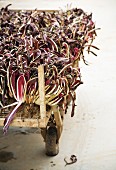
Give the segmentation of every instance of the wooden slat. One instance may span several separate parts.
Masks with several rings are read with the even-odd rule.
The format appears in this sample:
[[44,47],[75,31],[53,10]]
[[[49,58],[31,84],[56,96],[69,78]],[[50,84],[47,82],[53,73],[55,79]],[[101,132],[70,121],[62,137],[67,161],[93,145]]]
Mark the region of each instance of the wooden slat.
[[[38,123],[37,119],[23,119],[17,118],[15,119],[14,119],[10,126],[15,126],[18,127],[16,126],[21,127],[38,127]],[[4,122],[4,119],[6,118],[0,118],[0,126],[3,126]]]
[[[37,119],[39,120],[35,119],[31,118],[32,119],[28,118],[15,118],[12,123],[11,126],[15,126],[28,127],[41,127],[38,125],[44,124],[43,123],[43,120],[45,119]],[[46,127],[46,126],[48,123],[49,119],[51,115],[51,111],[52,113],[51,109],[49,112],[46,112],[45,125],[45,129]],[[6,117],[0,117],[0,126],[3,126],[5,118]],[[39,124],[38,123],[39,121]]]
[[57,127],[58,126],[62,126],[63,123],[61,117],[59,110],[57,105],[56,105],[52,107],[55,119]]
[[40,119],[38,123],[39,123],[39,127],[44,128],[46,127],[46,111],[45,96],[45,86],[44,71],[44,66],[42,65],[41,64],[38,68],[38,77],[39,91],[40,105]]
[[56,122],[57,129],[58,141],[60,137],[63,129],[63,123],[59,109],[57,105],[52,107],[54,113],[54,117]]

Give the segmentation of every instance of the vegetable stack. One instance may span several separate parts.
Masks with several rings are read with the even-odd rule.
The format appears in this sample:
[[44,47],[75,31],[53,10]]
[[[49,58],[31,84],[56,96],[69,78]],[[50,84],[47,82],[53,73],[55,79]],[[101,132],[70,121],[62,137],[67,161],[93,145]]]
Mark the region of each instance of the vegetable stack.
[[84,56],[84,52],[85,48],[87,51],[96,55],[90,48],[99,49],[91,44],[95,38],[96,34],[95,24],[92,20],[92,14],[87,14],[81,9],[74,8],[70,10],[64,11],[44,12],[34,11],[12,11],[8,9],[9,5],[0,10],[0,106],[3,110],[3,108],[11,107],[12,109],[10,113],[6,117],[4,124],[4,132],[7,132],[8,128],[14,117],[17,112],[18,108],[24,103],[29,104],[39,105],[39,93],[38,89],[39,85],[38,74],[38,65],[44,65],[45,87],[45,101],[47,106],[49,107],[57,105],[66,113],[67,107],[71,100],[72,102],[72,109],[71,116],[75,115],[74,114],[74,110],[76,97],[75,91],[78,86],[82,83],[81,78],[80,69],[78,64],[81,58],[86,63]]

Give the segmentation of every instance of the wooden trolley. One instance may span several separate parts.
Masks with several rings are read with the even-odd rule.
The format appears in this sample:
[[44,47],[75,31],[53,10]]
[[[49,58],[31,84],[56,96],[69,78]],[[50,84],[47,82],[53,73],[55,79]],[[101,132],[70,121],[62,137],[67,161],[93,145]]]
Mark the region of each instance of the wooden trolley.
[[[39,86],[37,86],[37,91],[40,95],[37,94],[38,99],[37,106],[39,107],[34,106],[34,99],[33,95],[29,97],[30,102],[27,102],[28,98],[28,94],[27,93],[27,98],[25,103],[21,102],[23,103],[23,108],[21,113],[26,112],[25,109],[27,104],[31,104],[33,110],[34,107],[34,115],[35,114],[37,115],[36,116],[29,118],[29,115],[27,116],[24,114],[17,114],[17,116],[12,122],[12,126],[29,127],[39,127],[41,130],[41,134],[44,139],[45,143],[46,154],[50,156],[53,156],[58,154],[59,150],[59,140],[62,132],[63,126],[63,121],[64,115],[71,100],[72,102],[72,110],[71,117],[73,117],[74,113],[75,104],[76,96],[75,90],[79,85],[83,83],[81,80],[81,76],[79,66],[79,61],[81,57],[86,64],[84,57],[83,51],[86,46],[87,48],[88,53],[91,52],[95,55],[97,55],[93,52],[89,50],[91,46],[94,47],[92,48],[99,49],[96,47],[91,45],[95,37],[96,36],[95,25],[92,21],[92,14],[88,15],[85,14],[86,17],[84,18],[86,22],[84,22],[81,18],[80,20],[81,24],[76,28],[75,26],[73,29],[73,35],[71,39],[69,38],[66,40],[71,44],[77,42],[75,49],[72,45],[73,52],[71,54],[71,58],[69,58],[70,50],[68,49],[70,49],[67,43],[66,44],[63,37],[63,43],[64,43],[62,47],[65,47],[66,58],[67,60],[67,56],[69,60],[70,61],[66,62],[66,65],[62,65],[62,70],[66,69],[69,66],[71,66],[71,70],[73,68],[72,76],[70,78],[70,75],[71,71],[68,72],[69,75],[64,84],[66,84],[70,86],[70,90],[69,91],[66,85],[66,91],[62,99],[60,95],[59,94],[59,98],[63,100],[64,108],[56,104],[47,105],[47,103],[45,99],[46,96],[44,68],[43,62],[40,62],[38,66],[37,64],[36,70],[38,75],[38,82]],[[5,118],[5,114],[0,114],[4,117],[0,117],[0,126],[3,126]],[[56,45],[53,41],[48,38],[48,39],[53,46],[53,50],[56,49]],[[39,10],[35,10],[31,15],[31,17],[33,17],[37,15]],[[80,36],[79,41],[76,40],[78,39],[72,39],[77,36],[76,35],[77,30],[79,31],[78,35]],[[83,14],[83,10],[79,9],[78,10],[78,18],[82,12]],[[58,74],[59,75],[60,74],[62,80],[62,74],[61,70]],[[26,49],[28,52],[28,45],[26,42]],[[61,25],[66,23],[63,21],[61,21]],[[23,31],[24,33],[20,35],[23,37],[25,32],[26,31]],[[55,55],[57,54],[57,50],[56,50],[54,54]],[[46,35],[45,34],[44,39],[46,39]],[[70,11],[66,14],[69,15]],[[87,26],[87,30],[85,31],[86,26]],[[76,23],[79,23],[78,19]],[[2,107],[1,112],[2,113],[3,109]],[[50,13],[51,11],[46,10]],[[31,110],[28,109],[29,113]],[[76,12],[77,14],[77,8],[76,10],[75,8]],[[37,44],[36,46],[35,50],[37,48]],[[70,80],[72,80],[73,79],[72,83]],[[54,74],[58,75],[56,73],[56,72]],[[30,19],[29,22],[31,22]],[[88,43],[88,45],[85,44]],[[62,33],[61,31],[60,34]],[[64,38],[64,33],[63,36]],[[48,64],[49,66],[49,61]],[[56,88],[55,91],[56,93]]]

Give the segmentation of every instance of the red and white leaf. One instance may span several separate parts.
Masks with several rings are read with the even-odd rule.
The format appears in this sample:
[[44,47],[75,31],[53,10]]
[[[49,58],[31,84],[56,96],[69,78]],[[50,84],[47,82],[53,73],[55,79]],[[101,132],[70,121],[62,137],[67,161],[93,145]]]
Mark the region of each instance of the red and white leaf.
[[10,83],[11,87],[14,98],[17,100],[16,94],[17,88],[16,90],[16,85],[17,79],[19,75],[19,72],[20,71],[16,70],[11,74]]
[[3,130],[4,134],[6,134],[10,124],[11,124],[14,117],[18,109],[22,103],[23,102],[19,102],[17,105],[9,115],[5,118]]
[[21,74],[17,80],[17,101],[21,101],[24,100],[24,94],[26,85],[26,81],[24,76],[22,73],[22,76]]

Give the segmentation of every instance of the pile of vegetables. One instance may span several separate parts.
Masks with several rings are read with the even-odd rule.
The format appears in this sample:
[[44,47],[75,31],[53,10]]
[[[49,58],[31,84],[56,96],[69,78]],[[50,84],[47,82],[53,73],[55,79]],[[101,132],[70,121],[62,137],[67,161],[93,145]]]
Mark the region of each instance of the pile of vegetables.
[[[90,48],[99,49],[91,44],[95,38],[96,34],[95,24],[92,20],[92,14],[87,14],[81,9],[74,8],[66,11],[40,12],[36,10],[32,11],[12,11],[8,9],[11,4],[1,9],[0,14],[0,107],[5,108],[15,106],[11,112],[7,116],[4,123],[4,132],[7,132],[8,128],[14,117],[17,112],[18,108],[24,103],[39,105],[39,93],[38,89],[39,85],[38,74],[38,65],[44,65],[45,87],[45,99],[46,105],[50,106],[57,105],[61,108],[66,112],[69,102],[72,101],[72,109],[71,116],[75,115],[74,114],[74,110],[76,97],[75,91],[78,86],[82,84],[80,70],[78,63],[81,58],[87,64],[84,57],[84,50],[86,49],[88,53],[92,53],[96,55]],[[14,99],[14,102],[9,104],[8,102],[11,98]]]

